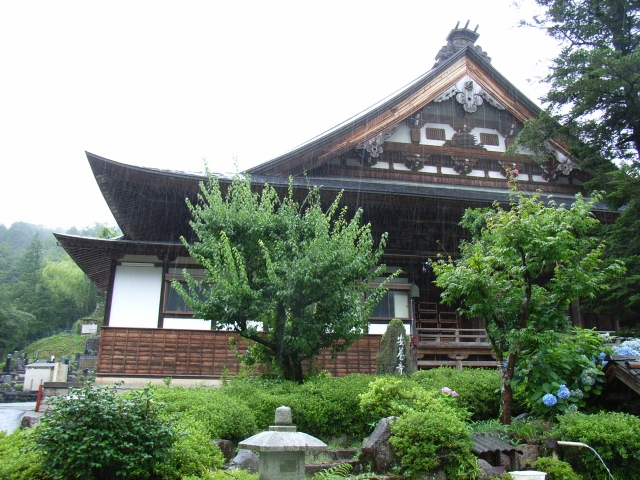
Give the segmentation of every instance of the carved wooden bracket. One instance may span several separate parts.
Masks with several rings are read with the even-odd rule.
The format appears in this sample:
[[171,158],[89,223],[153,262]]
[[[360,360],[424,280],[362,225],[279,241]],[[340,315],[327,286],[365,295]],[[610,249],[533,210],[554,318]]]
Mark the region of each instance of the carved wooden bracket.
[[452,156],[453,164],[454,162],[453,168],[456,172],[463,176],[469,174],[473,170],[473,166],[477,163],[478,159],[457,157]]
[[420,170],[424,167],[425,159],[429,157],[429,155],[423,158],[419,154],[411,155],[407,155],[403,153],[404,162],[405,166],[415,172]]

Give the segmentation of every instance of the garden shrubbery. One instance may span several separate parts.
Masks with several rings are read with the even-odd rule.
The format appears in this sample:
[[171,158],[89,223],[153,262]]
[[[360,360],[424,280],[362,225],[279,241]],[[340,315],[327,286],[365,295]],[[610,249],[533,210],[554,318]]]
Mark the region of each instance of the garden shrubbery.
[[[601,412],[593,415],[586,415],[579,413],[571,413],[558,416],[556,428],[552,431],[552,435],[565,441],[573,441],[585,443],[597,451],[611,470],[616,479],[636,479],[640,470],[640,421],[638,417],[626,414],[613,412]],[[607,478],[608,474],[599,460],[594,453],[586,448],[560,448],[561,457],[573,465],[577,473],[584,474],[587,478]]]
[[457,370],[452,368],[443,367],[434,369],[417,371],[410,378],[424,388],[439,390],[445,385],[459,393],[458,401],[460,405],[468,410],[475,421],[498,417],[500,410],[500,379],[496,369],[469,369]]
[[47,411],[31,436],[41,455],[45,473],[54,479],[87,478],[92,479],[137,478],[148,478],[157,465],[168,461],[171,454],[175,434],[172,421],[161,417],[161,405],[154,401],[149,387],[123,395],[118,394],[115,387],[99,388],[91,385],[85,388],[71,389],[69,397],[55,397],[51,411]]
[[31,436],[31,431],[27,430],[21,431],[19,430],[7,436],[4,431],[0,431],[0,479],[7,480],[45,480],[49,478],[44,471],[41,455],[33,449],[34,445]]

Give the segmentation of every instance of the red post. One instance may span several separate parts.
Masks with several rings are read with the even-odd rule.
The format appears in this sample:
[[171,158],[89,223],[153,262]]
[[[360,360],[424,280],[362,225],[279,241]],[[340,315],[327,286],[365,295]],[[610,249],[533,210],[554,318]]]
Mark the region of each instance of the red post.
[[35,410],[35,412],[39,412],[39,410],[42,398],[43,390],[43,384],[40,384],[39,386],[36,403]]

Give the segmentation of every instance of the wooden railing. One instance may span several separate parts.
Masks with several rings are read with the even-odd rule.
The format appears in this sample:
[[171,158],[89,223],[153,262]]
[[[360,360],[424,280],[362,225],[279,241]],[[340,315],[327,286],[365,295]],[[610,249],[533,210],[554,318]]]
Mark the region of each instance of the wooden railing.
[[416,328],[417,352],[416,356],[418,368],[431,368],[441,366],[453,366],[459,369],[466,367],[496,367],[495,356],[492,351],[484,329],[432,328]]
[[447,328],[417,328],[416,331],[419,342],[444,342],[467,343],[471,343],[475,344],[482,343],[487,343],[486,334],[486,329],[469,329]]

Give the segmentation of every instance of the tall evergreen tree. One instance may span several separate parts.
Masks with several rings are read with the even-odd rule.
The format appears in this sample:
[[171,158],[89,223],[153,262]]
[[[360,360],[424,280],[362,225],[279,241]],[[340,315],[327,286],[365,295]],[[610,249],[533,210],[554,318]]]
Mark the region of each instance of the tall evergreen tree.
[[640,227],[640,0],[535,0],[545,11],[534,19],[534,24],[544,29],[562,44],[561,54],[552,62],[551,72],[545,80],[550,89],[543,100],[549,103],[549,109],[536,121],[528,122],[518,141],[544,157],[547,140],[560,137],[568,142],[574,155],[583,160],[581,167],[594,173],[596,178],[585,186],[589,189],[605,191],[604,200],[613,209],[626,207],[615,224],[603,226],[603,235],[608,245],[606,257],[610,263],[622,259],[627,266],[627,274],[612,281],[611,289],[591,304],[595,309],[613,315],[616,320],[622,320],[640,306]]

